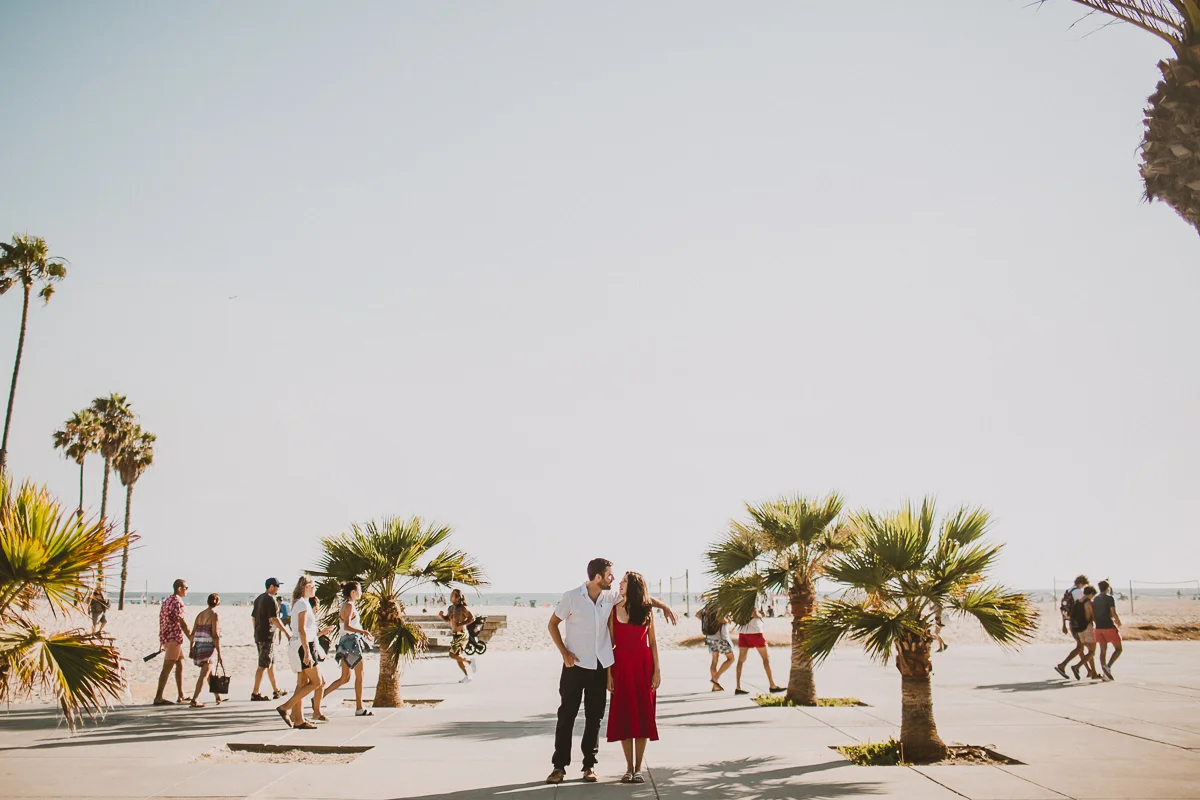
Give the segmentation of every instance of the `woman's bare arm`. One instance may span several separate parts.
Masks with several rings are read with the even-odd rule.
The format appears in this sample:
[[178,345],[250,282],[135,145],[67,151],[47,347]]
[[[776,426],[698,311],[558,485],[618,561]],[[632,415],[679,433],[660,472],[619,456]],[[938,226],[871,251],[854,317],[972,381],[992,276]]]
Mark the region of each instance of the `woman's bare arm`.
[[648,634],[649,644],[653,658],[654,670],[651,681],[651,690],[657,690],[661,683],[659,651],[657,643],[655,624],[652,613],[649,619],[649,630]]

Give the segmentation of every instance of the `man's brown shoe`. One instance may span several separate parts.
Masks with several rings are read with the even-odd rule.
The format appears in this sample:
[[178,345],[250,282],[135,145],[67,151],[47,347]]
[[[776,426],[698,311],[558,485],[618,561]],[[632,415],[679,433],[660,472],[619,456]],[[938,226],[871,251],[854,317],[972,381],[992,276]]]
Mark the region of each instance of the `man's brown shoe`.
[[586,782],[597,782],[598,778],[596,773],[594,769],[590,768],[583,769],[583,780]]
[[565,770],[555,768],[546,779],[546,784],[559,784],[565,779]]

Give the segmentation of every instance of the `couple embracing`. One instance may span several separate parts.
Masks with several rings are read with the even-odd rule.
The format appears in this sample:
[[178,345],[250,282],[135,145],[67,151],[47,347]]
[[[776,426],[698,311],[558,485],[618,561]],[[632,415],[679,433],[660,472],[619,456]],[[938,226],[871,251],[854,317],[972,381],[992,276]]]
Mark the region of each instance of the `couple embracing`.
[[621,741],[628,769],[622,778],[622,783],[643,783],[642,762],[647,741],[658,739],[655,716],[656,691],[660,683],[659,656],[655,635],[653,609],[660,609],[671,624],[678,623],[675,614],[665,603],[650,597],[644,577],[635,572],[627,572],[616,591],[612,588],[615,580],[611,561],[598,557],[587,564],[588,583],[565,593],[550,619],[548,631],[564,662],[559,687],[561,702],[557,716],[553,769],[546,781],[555,785],[563,780],[570,757],[572,733],[581,702],[584,706],[585,726],[581,744],[584,781],[595,782],[600,722],[604,715],[608,691],[612,694],[607,735],[608,742]]

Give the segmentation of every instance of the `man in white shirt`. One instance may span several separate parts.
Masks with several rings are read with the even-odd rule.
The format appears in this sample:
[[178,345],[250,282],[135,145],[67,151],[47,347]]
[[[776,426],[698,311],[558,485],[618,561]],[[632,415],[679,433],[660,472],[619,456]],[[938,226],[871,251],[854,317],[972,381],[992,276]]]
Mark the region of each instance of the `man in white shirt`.
[[[588,563],[588,582],[565,593],[549,621],[548,630],[551,638],[561,654],[564,664],[560,679],[561,702],[558,713],[552,771],[546,783],[558,784],[563,780],[570,757],[572,731],[582,701],[585,709],[585,728],[581,743],[583,758],[583,780],[596,783],[595,767],[599,741],[599,729],[607,701],[607,670],[614,660],[608,622],[611,611],[620,600],[619,590],[613,590],[614,576],[611,561],[597,557]],[[663,611],[665,618],[672,624],[677,624],[677,617],[666,604],[651,597],[650,605]]]

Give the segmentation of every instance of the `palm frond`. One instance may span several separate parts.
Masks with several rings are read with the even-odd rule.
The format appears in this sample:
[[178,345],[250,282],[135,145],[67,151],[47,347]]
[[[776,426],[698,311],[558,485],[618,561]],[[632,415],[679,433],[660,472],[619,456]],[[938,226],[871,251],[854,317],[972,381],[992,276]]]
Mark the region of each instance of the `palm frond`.
[[418,625],[401,616],[399,619],[379,630],[379,644],[402,660],[414,658],[427,648],[427,638]]
[[763,594],[764,584],[762,576],[756,573],[731,576],[719,581],[710,593],[713,603],[719,614],[730,616],[737,625],[746,625],[751,618],[759,597]]
[[50,633],[20,617],[9,617],[0,626],[0,704],[39,692],[53,695],[69,726],[74,727],[83,715],[94,716],[112,707],[122,697],[123,680],[118,651],[110,638],[80,630]]
[[904,635],[921,634],[921,627],[910,611],[903,608],[873,606],[866,599],[855,602],[833,599],[821,602],[814,616],[801,622],[804,634],[803,647],[810,656],[819,661],[827,657],[843,637],[862,642],[865,652],[874,659],[885,661],[889,658],[898,640]]
[[[1195,32],[1200,23],[1200,9],[1194,0],[1072,0],[1093,12],[1127,23],[1163,39],[1177,49]],[[1047,0],[1037,0],[1039,6]]]
[[708,574],[719,578],[736,575],[754,564],[763,555],[763,546],[756,531],[736,521],[731,521],[729,532],[705,553],[705,557],[709,564]]
[[1011,591],[995,585],[973,587],[959,597],[949,599],[946,607],[975,618],[990,638],[1003,645],[1014,646],[1031,641],[1037,626],[1038,612],[1026,594]]

